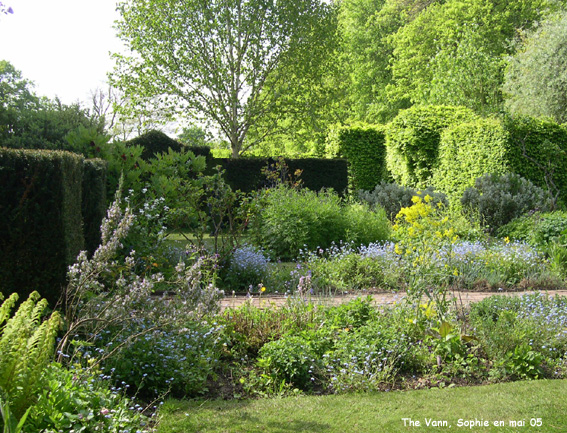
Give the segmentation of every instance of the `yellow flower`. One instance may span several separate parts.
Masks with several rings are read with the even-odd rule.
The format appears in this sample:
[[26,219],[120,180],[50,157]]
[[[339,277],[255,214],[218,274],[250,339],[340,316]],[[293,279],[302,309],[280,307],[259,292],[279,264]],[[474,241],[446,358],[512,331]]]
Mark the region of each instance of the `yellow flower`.
[[400,255],[404,252],[403,251],[399,246],[399,244],[395,244],[394,250],[395,248],[395,253]]
[[260,290],[261,292],[265,292],[266,291],[266,287],[264,286],[262,286]]
[[505,237],[504,240],[507,245],[510,241],[509,237]]

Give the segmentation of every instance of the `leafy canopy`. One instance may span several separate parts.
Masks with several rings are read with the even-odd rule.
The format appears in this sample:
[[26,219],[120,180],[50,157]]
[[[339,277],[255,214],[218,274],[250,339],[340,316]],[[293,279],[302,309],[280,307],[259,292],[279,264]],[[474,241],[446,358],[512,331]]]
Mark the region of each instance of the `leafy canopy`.
[[507,106],[514,113],[539,117],[549,117],[560,123],[567,123],[567,43],[567,11],[554,15],[542,23],[540,27],[527,34],[517,53],[511,59],[507,69],[504,90],[508,95]]
[[118,35],[131,51],[129,55],[115,55],[117,63],[111,80],[142,106],[149,98],[160,97],[162,103],[174,114],[188,114],[213,122],[228,139],[235,157],[255,143],[244,143],[250,127],[284,100],[281,93],[264,91],[270,82],[270,89],[285,89],[288,68],[293,65],[297,71],[310,70],[324,57],[322,53],[332,25],[333,6],[317,0],[276,1],[270,0],[126,0],[117,5],[122,18],[117,24]]

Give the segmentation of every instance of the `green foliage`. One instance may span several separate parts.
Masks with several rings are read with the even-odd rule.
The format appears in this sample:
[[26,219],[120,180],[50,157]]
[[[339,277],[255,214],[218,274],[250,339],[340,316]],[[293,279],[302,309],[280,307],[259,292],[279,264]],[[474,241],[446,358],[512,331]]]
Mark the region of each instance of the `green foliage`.
[[435,192],[433,188],[428,188],[417,191],[410,187],[401,186],[394,183],[388,183],[383,181],[371,191],[359,191],[359,199],[365,201],[374,209],[379,206],[384,209],[388,217],[392,222],[403,207],[408,207],[412,205],[412,199],[415,195],[423,198],[428,194],[432,199],[433,204],[441,203],[445,206],[449,205],[445,194],[439,192]]
[[384,127],[377,125],[370,125],[358,124],[351,126],[337,126],[330,131],[327,137],[326,148],[327,156],[334,157],[340,156],[346,158],[349,164],[349,175],[352,190],[371,190],[381,181],[388,177],[385,160],[385,132]]
[[279,308],[267,308],[254,306],[250,303],[246,303],[237,308],[226,309],[218,319],[223,327],[225,336],[230,340],[228,344],[231,354],[235,361],[239,362],[246,356],[256,357],[260,348],[270,341],[276,340],[287,334],[295,334],[313,327],[321,317],[320,309],[311,304],[289,298],[288,302]]
[[496,173],[503,174],[510,171],[510,162],[508,156],[512,151],[509,136],[503,124],[495,119],[479,119],[469,122],[465,122],[447,129],[442,135],[439,150],[438,164],[434,171],[432,183],[443,192],[447,193],[453,202],[461,197],[466,188],[473,186],[476,179],[487,173]]
[[110,201],[119,185],[119,181],[123,176],[123,188],[128,189],[138,187],[141,174],[140,166],[143,149],[141,146],[129,146],[123,142],[110,142],[110,136],[101,133],[93,128],[80,127],[66,134],[66,140],[68,144],[74,151],[83,155],[87,158],[94,159],[103,159],[108,163],[106,180],[107,184],[107,197]]
[[108,379],[95,369],[82,368],[77,364],[68,369],[57,363],[51,363],[45,370],[38,383],[39,388],[23,431],[31,433],[42,431],[78,431],[87,433],[103,431],[107,432],[124,431],[148,431],[149,419],[141,413],[142,407],[123,395],[123,390],[111,389]]
[[357,203],[347,203],[343,209],[343,215],[346,225],[346,231],[343,239],[335,239],[335,243],[341,240],[352,243],[356,245],[367,245],[373,242],[381,242],[389,239],[391,232],[390,225],[384,211],[380,208],[372,210],[368,205]]
[[497,376],[501,375],[508,378],[524,380],[539,379],[543,377],[544,373],[541,366],[544,357],[539,353],[531,349],[529,345],[525,343],[516,347],[513,352],[507,353],[504,359],[499,362],[496,366],[497,372],[493,374]]
[[201,395],[207,392],[206,382],[216,369],[222,345],[216,329],[211,327],[187,321],[157,328],[152,321],[142,319],[130,325],[126,332],[115,333],[111,328],[109,333],[101,334],[97,346],[112,355],[103,361],[103,370],[110,375],[115,383],[126,383],[136,388],[137,394],[152,398],[167,392],[179,397]]
[[[121,18],[117,23],[118,35],[132,55],[114,54],[117,64],[112,78],[113,84],[125,91],[133,100],[134,111],[142,111],[151,107],[152,98],[158,98],[169,114],[189,114],[192,120],[207,120],[213,122],[230,143],[233,157],[237,157],[244,151],[255,144],[254,140],[245,141],[250,127],[271,113],[287,107],[288,95],[299,94],[313,81],[309,79],[312,71],[327,59],[334,28],[334,6],[317,1],[305,0],[282,4],[264,0],[248,0],[237,2],[225,0],[207,6],[190,0],[168,4],[155,0],[149,1],[129,0],[118,3]],[[294,85],[289,86],[291,71],[295,72]],[[277,91],[263,91],[269,88]]]
[[542,367],[552,367],[555,361],[564,356],[567,343],[564,332],[565,321],[566,297],[549,297],[541,293],[523,295],[518,297],[494,296],[472,305],[469,316],[471,325],[475,330],[484,350],[490,358],[495,360],[495,370],[492,374],[497,378],[530,379],[542,377],[545,373]]
[[[351,244],[344,245],[340,247],[334,246],[327,250],[310,253],[306,260],[306,266],[311,275],[310,279],[315,293],[325,293],[338,291],[349,292],[353,290],[358,291],[379,288],[385,290],[397,290],[403,286],[403,269],[399,260],[395,255],[381,254],[381,247],[375,244],[370,245],[364,252],[353,248]],[[371,254],[376,248],[380,254]]]
[[377,122],[384,123],[392,119],[399,109],[408,108],[410,103],[407,99],[393,100],[388,95],[386,88],[392,81],[392,72],[390,66],[393,48],[390,39],[399,29],[414,19],[428,3],[415,0],[401,2],[397,0],[346,0],[341,2],[339,12],[339,29],[342,42],[338,57],[342,70],[349,111],[354,119],[372,123]]
[[435,106],[415,107],[401,111],[398,115],[388,126],[386,134],[386,159],[387,167],[396,183],[402,185],[422,188],[430,184],[433,170],[437,164],[442,131],[453,125],[474,119],[475,115],[471,110],[463,107]]
[[18,299],[18,294],[13,294],[0,305],[0,391],[6,396],[10,411],[18,419],[24,415],[26,411],[34,402],[34,393],[42,376],[54,353],[55,339],[62,325],[61,315],[55,311],[45,320],[47,301],[41,298],[37,292],[33,292],[26,301],[22,302],[15,314],[11,317],[11,311],[14,307]]
[[550,191],[555,199],[561,199],[567,180],[565,175],[567,136],[564,128],[549,121],[526,118],[507,118],[503,121],[494,119],[480,119],[454,126],[446,130],[441,137],[438,166],[434,169],[433,184],[442,191],[448,194],[452,200],[459,198],[466,188],[473,186],[476,179],[487,173],[502,174],[513,172]]
[[429,95],[425,96],[430,104],[444,104],[467,107],[480,114],[498,113],[502,108],[503,98],[501,88],[503,80],[503,70],[505,63],[501,55],[494,51],[484,38],[478,24],[466,24],[460,33],[454,47],[445,47],[439,51],[431,61],[430,65],[432,81],[429,90]]
[[567,36],[567,12],[563,11],[551,15],[536,28],[532,31],[523,33],[520,43],[517,47],[517,52],[510,58],[505,77],[505,81],[503,89],[507,96],[506,105],[513,113],[538,117],[549,117],[560,123],[567,123],[567,100],[565,96],[567,92],[567,48],[564,43]]
[[29,413],[30,408],[19,420],[14,417],[11,412],[9,405],[2,400],[2,397],[0,397],[0,418],[3,422],[3,429],[4,433],[21,433],[25,422]]
[[315,371],[321,368],[321,358],[325,349],[325,340],[317,339],[317,332],[313,331],[304,331],[303,335],[289,335],[265,344],[260,350],[258,356],[258,366],[263,369],[269,372],[271,379],[277,382],[285,382],[293,384],[293,386],[303,389],[308,389],[313,386],[312,381],[316,375]]
[[389,223],[383,211],[374,212],[357,204],[348,205],[346,209],[342,207],[338,195],[331,191],[322,191],[318,194],[308,190],[295,190],[283,186],[267,191],[264,195],[254,222],[255,236],[259,244],[276,257],[283,259],[296,258],[301,249],[311,250],[328,247],[334,242],[354,240],[363,244],[387,239],[389,235]]
[[514,172],[547,190],[552,196],[555,202],[566,200],[567,180],[567,128],[547,119],[536,119],[528,117],[517,116],[505,118],[505,125],[510,134],[511,145],[513,150],[509,156]]
[[202,147],[206,146],[209,136],[206,131],[206,130],[201,127],[195,125],[191,125],[187,127],[184,127],[181,133],[177,136],[177,140],[181,143],[186,146],[193,147]]
[[141,146],[143,149],[141,156],[142,160],[148,160],[151,158],[157,157],[159,154],[166,153],[171,149],[172,151],[179,152],[182,147],[180,143],[169,137],[164,133],[156,130],[152,130],[124,143],[128,146]]
[[15,148],[66,150],[74,151],[65,138],[67,133],[79,127],[91,127],[102,133],[104,125],[78,103],[67,105],[63,104],[57,99],[52,101],[46,98],[38,98],[32,90],[33,84],[28,80],[23,78],[20,71],[16,70],[9,62],[2,60],[0,64],[0,146]]
[[67,152],[36,150],[22,150],[0,149],[0,218],[3,222],[0,226],[0,285],[3,292],[17,290],[24,297],[36,289],[51,302],[56,302],[59,298],[61,289],[65,284],[65,278],[68,266],[73,263],[77,255],[84,245],[81,217],[81,194],[83,170],[83,157]]
[[511,3],[492,0],[450,0],[442,1],[424,2],[424,6],[414,19],[396,32],[389,40],[393,48],[390,65],[394,83],[388,88],[390,98],[396,100],[409,99],[413,104],[458,103],[485,112],[496,112],[503,99],[499,90],[503,79],[501,57],[514,51],[509,42],[516,34],[517,29],[529,28],[551,9],[553,2],[546,0],[524,0]]
[[346,304],[326,309],[323,316],[318,317],[319,324],[318,328],[288,334],[276,340],[266,343],[259,351],[257,365],[263,372],[263,382],[280,383],[306,390],[312,389],[314,385],[319,385],[331,392],[360,391],[376,390],[392,381],[398,370],[405,369],[404,364],[411,365],[411,359],[416,352],[411,349],[412,341],[409,335],[411,325],[404,317],[399,321],[397,315],[386,312],[381,314],[372,307],[370,297],[364,299],[358,298]]
[[497,235],[502,238],[507,237],[513,240],[523,241],[535,246],[543,247],[558,239],[567,226],[567,212],[563,211],[557,211],[553,212],[547,213],[538,212],[533,214],[524,215],[514,219],[497,230]]
[[472,210],[480,216],[483,223],[489,231],[495,232],[498,228],[529,211],[539,210],[543,211],[550,210],[551,205],[549,195],[542,189],[518,175],[512,174],[501,175],[495,174],[488,174],[477,179],[474,187],[466,190],[461,200],[463,206]]

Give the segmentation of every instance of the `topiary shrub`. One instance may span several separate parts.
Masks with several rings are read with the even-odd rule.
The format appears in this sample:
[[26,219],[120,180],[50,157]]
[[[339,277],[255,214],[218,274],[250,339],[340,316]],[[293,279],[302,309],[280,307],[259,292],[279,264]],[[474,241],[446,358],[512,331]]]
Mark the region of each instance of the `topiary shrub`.
[[165,133],[156,130],[152,130],[126,142],[126,146],[140,146],[144,149],[141,155],[142,159],[147,160],[154,157],[160,153],[166,153],[169,148],[178,152],[182,149],[182,145],[175,140],[169,137]]
[[550,121],[525,118],[507,118],[503,119],[479,119],[452,126],[443,132],[439,149],[438,163],[433,173],[432,184],[442,191],[448,194],[451,199],[458,199],[468,187],[472,187],[476,179],[487,173],[501,174],[516,173],[543,188],[550,190],[555,199],[564,199],[567,192],[567,129]]
[[440,106],[415,106],[400,112],[396,118],[388,125],[386,132],[386,165],[394,181],[399,184],[406,186],[423,187],[430,184],[433,169],[437,162],[439,146],[443,130],[453,125],[474,119],[476,116],[472,110],[462,107]]
[[480,217],[482,223],[487,227],[489,232],[494,233],[498,228],[529,211],[542,210],[551,210],[551,197],[541,188],[516,174],[507,174],[503,175],[489,174],[476,179],[474,187],[468,189],[464,192],[461,202],[464,207],[470,209]]
[[428,188],[418,191],[413,188],[401,186],[394,183],[382,182],[375,187],[373,191],[359,191],[359,198],[369,204],[373,209],[380,208],[384,209],[388,218],[393,221],[400,210],[404,207],[408,207],[412,206],[412,197],[417,196],[423,198],[428,194],[432,199],[433,204],[442,203],[446,206],[449,204],[445,194],[436,191],[432,188]]
[[385,145],[385,127],[378,125],[369,125],[360,123],[352,126],[339,126],[332,128],[326,140],[326,155],[331,158],[342,157],[348,159],[351,186],[352,190],[371,190],[382,180],[389,177],[386,167],[385,158],[386,154]]

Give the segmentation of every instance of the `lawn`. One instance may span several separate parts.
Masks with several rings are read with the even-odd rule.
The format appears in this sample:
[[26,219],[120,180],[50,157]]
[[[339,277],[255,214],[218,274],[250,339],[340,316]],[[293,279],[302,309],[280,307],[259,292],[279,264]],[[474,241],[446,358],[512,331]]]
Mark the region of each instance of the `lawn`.
[[414,431],[424,433],[453,431],[490,432],[564,432],[567,427],[567,380],[542,380],[540,381],[506,383],[483,386],[398,392],[294,397],[255,400],[167,401],[160,412],[161,418],[158,429],[159,433],[188,432],[211,433],[245,433],[264,432],[273,433],[296,432],[352,432],[363,433],[386,432],[390,433]]

